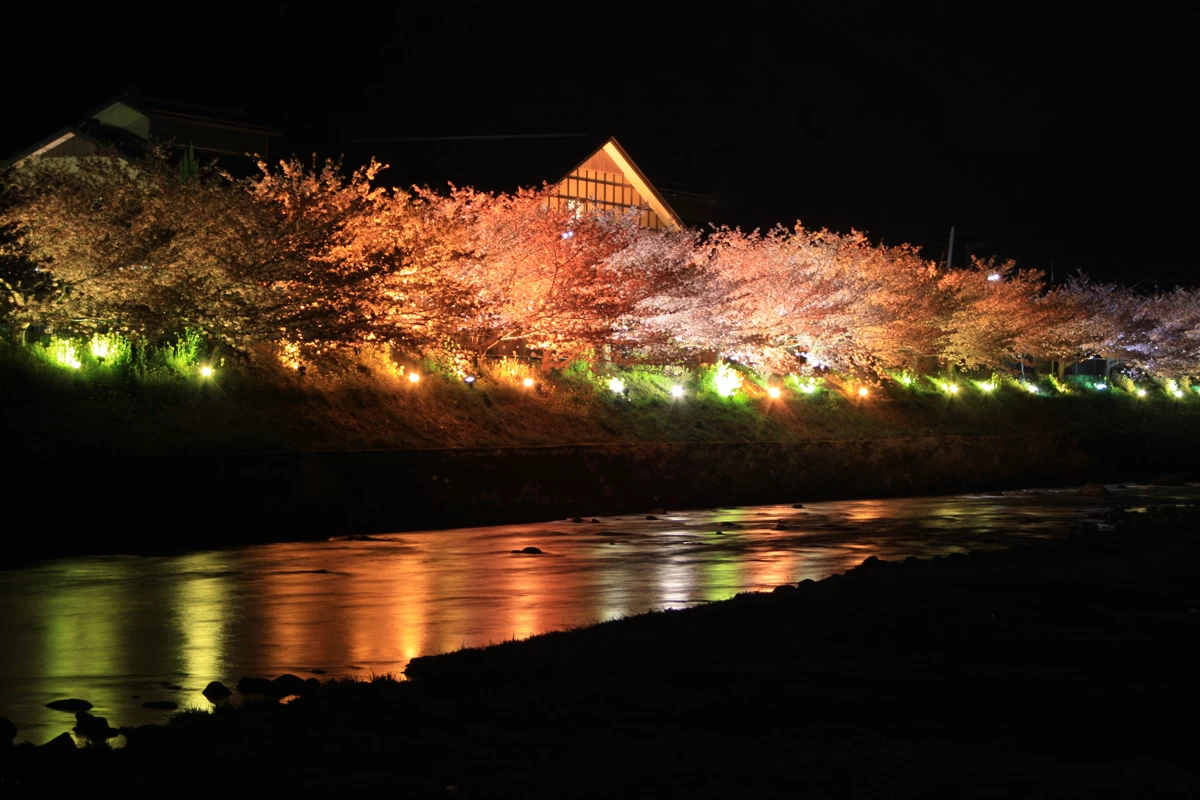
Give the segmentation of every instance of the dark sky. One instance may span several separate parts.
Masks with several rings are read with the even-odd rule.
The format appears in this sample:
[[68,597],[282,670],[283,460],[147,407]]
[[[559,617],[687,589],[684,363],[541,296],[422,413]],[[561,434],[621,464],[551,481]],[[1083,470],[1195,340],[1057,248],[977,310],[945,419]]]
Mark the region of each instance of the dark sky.
[[1197,163],[1196,5],[1183,3],[1160,10],[1066,20],[928,15],[920,19],[881,18],[866,10],[829,12],[801,6],[769,16],[746,14],[656,10],[639,22],[636,8],[596,7],[526,18],[446,4],[444,12],[362,11],[325,5],[317,13],[283,5],[210,5],[174,15],[118,16],[107,10],[71,12],[48,26],[41,10],[12,17],[0,68],[20,77],[5,87],[11,117],[0,132],[0,151],[5,155],[39,139],[122,89],[168,99],[239,109],[283,132],[285,148],[337,156],[360,137],[592,132],[615,133],[651,178],[685,184],[719,199],[716,221],[751,228],[801,220],[810,227],[857,228],[889,243],[913,242],[932,258],[943,258],[950,225],[957,227],[956,264],[971,253],[1015,258],[1023,266],[1149,283],[1200,282],[1195,234]]

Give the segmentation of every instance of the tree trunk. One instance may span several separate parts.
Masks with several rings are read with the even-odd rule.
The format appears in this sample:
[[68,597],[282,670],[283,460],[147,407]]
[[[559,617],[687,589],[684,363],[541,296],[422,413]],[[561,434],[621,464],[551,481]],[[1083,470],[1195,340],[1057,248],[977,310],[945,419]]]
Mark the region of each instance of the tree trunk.
[[23,346],[26,342],[26,335],[27,331],[31,324],[27,322],[15,322],[12,331],[13,340],[17,344]]

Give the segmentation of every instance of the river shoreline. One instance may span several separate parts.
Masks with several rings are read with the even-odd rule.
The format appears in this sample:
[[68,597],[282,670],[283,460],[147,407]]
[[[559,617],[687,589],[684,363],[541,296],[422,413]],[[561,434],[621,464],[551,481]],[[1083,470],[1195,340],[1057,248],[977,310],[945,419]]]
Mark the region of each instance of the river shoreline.
[[106,454],[26,462],[0,485],[0,503],[39,511],[36,536],[15,535],[0,556],[0,568],[39,558],[98,553],[158,553],[256,543],[551,520],[563,517],[643,513],[659,508],[689,508],[940,494],[1099,482],[1148,481],[1166,472],[1195,477],[1189,444],[1197,435],[1188,431],[1164,431],[1160,434],[1031,434],[1024,436],[937,436],[789,442],[648,443],[392,451],[257,452],[145,456]]
[[1197,510],[1172,506],[1142,514],[1114,511],[1060,542],[1032,542],[1005,550],[890,564],[872,559],[846,574],[681,611],[661,612],[486,648],[413,660],[406,681],[334,682],[290,703],[253,702],[219,706],[216,714],[181,714],[166,727],[137,731],[120,751],[17,747],[7,753],[2,773],[16,796],[82,791],[147,789],[186,775],[195,789],[218,791],[232,785],[286,791],[399,790],[418,797],[733,796],[1047,797],[1190,796],[1200,790],[1189,728],[1200,703],[1194,690],[1194,662],[1200,651],[1200,543]]

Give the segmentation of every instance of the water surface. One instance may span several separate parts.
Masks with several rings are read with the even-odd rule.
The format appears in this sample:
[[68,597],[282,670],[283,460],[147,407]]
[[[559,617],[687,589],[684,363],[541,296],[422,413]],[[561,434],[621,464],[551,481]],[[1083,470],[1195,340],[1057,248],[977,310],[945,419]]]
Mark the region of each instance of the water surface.
[[[0,714],[17,722],[20,740],[42,742],[73,726],[73,715],[44,708],[45,702],[70,696],[88,699],[114,726],[163,721],[167,713],[140,708],[146,700],[173,700],[184,706],[211,707],[199,691],[214,678],[232,686],[241,676],[326,673],[327,677],[401,672],[409,659],[668,607],[679,608],[847,570],[872,554],[888,560],[1000,547],[1022,539],[1064,536],[1089,512],[1115,505],[1196,500],[1200,486],[1179,489],[1117,488],[1111,498],[1085,498],[1070,490],[812,503],[803,508],[767,506],[662,513],[653,521],[643,515],[376,536],[366,540],[273,544],[164,556],[116,556],[61,559],[0,573]],[[512,554],[527,546],[539,547],[543,555]]]

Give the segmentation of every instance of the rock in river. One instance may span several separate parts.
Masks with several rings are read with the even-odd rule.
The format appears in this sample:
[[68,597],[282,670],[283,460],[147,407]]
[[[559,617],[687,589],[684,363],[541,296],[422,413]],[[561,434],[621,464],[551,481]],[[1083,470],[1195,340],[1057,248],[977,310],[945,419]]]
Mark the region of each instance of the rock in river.
[[275,697],[282,697],[295,694],[302,694],[309,690],[303,679],[293,674],[288,673],[280,676],[270,681],[268,693]]
[[1079,489],[1079,494],[1085,496],[1108,496],[1110,493],[1103,485],[1097,482],[1087,482]]
[[115,737],[119,732],[110,726],[106,718],[95,716],[85,711],[76,712],[76,725],[74,730],[82,736],[95,740],[100,740]]
[[143,708],[154,710],[174,710],[178,708],[178,704],[173,701],[149,701],[142,704]]
[[77,749],[74,739],[69,733],[63,733],[46,743],[40,746],[38,750],[56,755],[74,754]]
[[93,704],[85,700],[70,698],[72,699],[57,700],[46,704],[46,707],[54,710],[69,711],[73,712],[82,711],[87,711],[93,708]]
[[262,678],[243,677],[236,685],[237,691],[243,695],[268,694],[270,687],[270,679]]
[[528,546],[520,550],[512,550],[511,553],[518,554],[526,554],[535,555],[544,553],[539,548],[532,546]]
[[1185,480],[1183,476],[1178,474],[1165,474],[1154,478],[1149,484],[1153,486],[1178,487],[1185,485]]
[[202,694],[210,701],[215,702],[225,699],[232,695],[232,691],[219,681],[212,681],[202,690]]

